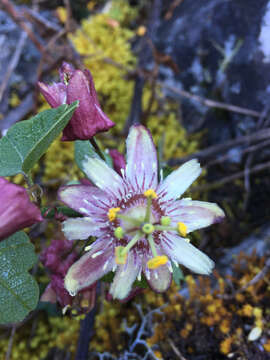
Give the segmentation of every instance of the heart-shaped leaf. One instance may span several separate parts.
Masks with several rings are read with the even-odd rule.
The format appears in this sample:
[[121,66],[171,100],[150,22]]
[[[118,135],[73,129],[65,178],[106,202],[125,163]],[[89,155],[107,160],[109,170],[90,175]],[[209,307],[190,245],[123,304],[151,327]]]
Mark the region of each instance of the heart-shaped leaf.
[[19,173],[23,173],[27,174],[46,151],[51,144],[58,136],[67,124],[78,104],[78,101],[70,105],[62,105],[55,109],[46,110],[38,114],[31,119],[19,122],[12,126],[4,137],[0,141],[0,176],[11,176]]
[[33,308],[34,310],[37,305],[39,297],[39,290],[38,285],[32,276],[28,272],[37,261],[37,257],[34,251],[34,247],[30,242],[27,235],[23,232],[17,232],[8,238],[0,242],[0,324],[22,321]]

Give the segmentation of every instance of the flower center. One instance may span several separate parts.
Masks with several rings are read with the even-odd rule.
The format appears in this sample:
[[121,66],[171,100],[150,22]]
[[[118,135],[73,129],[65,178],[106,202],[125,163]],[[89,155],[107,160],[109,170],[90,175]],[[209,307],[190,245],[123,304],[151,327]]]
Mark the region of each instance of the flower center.
[[142,226],[142,231],[143,233],[148,235],[153,233],[155,229],[154,225],[150,223],[147,223]]
[[171,222],[170,218],[166,216],[157,215],[153,208],[153,199],[158,199],[156,192],[152,189],[148,189],[143,195],[134,197],[132,205],[130,208],[123,207],[110,208],[107,215],[110,222],[115,225],[114,234],[117,239],[122,243],[128,239],[126,246],[115,246],[115,258],[117,264],[122,265],[126,263],[128,251],[136,245],[140,240],[145,240],[151,250],[153,257],[148,261],[147,265],[149,269],[155,269],[167,263],[168,259],[166,255],[159,255],[157,251],[153,233],[156,231],[175,231],[182,236],[186,236],[187,232],[187,227],[184,223],[180,222],[177,223],[177,227],[170,226]]

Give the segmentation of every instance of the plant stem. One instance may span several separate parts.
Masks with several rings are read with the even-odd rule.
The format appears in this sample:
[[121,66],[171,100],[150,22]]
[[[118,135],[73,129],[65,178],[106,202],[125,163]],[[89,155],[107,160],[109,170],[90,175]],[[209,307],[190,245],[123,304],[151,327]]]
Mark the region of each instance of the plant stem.
[[91,144],[92,145],[99,156],[99,157],[105,161],[106,161],[106,160],[103,153],[102,152],[97,143],[94,137],[93,137],[89,140]]
[[95,321],[96,305],[85,317],[80,323],[80,332],[77,347],[76,355],[75,360],[85,360],[89,358],[89,347],[91,338],[93,334],[94,322]]

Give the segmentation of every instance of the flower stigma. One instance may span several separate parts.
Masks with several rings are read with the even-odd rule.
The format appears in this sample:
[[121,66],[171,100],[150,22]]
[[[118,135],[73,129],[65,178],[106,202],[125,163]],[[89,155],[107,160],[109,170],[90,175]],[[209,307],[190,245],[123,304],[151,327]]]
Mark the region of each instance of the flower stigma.
[[154,232],[155,228],[154,225],[151,224],[151,223],[147,223],[143,225],[142,228],[142,232],[148,235]]
[[161,219],[161,225],[164,226],[169,226],[171,223],[171,218],[167,216],[163,216]]
[[124,237],[124,230],[123,228],[119,226],[119,227],[116,228],[114,232],[115,237],[120,240],[121,239]]

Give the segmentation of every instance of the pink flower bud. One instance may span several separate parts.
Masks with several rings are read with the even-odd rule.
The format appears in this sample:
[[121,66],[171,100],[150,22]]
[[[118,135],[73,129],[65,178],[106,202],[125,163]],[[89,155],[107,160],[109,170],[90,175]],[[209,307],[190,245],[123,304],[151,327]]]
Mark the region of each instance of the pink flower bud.
[[56,303],[57,299],[56,293],[55,292],[52,288],[51,284],[50,282],[44,291],[40,299],[41,302],[45,302]]
[[40,254],[40,259],[44,266],[51,272],[50,277],[51,281],[45,290],[40,300],[53,303],[58,302],[63,307],[76,304],[84,311],[90,311],[93,307],[95,303],[96,283],[87,287],[78,293],[76,297],[72,297],[65,288],[64,283],[64,279],[67,272],[71,265],[76,261],[78,256],[76,251],[73,248],[74,241],[62,240],[52,240],[51,244]]
[[121,169],[125,169],[126,167],[125,158],[119,151],[115,149],[111,149],[110,151],[109,149],[109,154],[111,157],[113,161],[113,166],[114,170],[122,176]]
[[60,275],[56,274],[52,274],[51,277],[51,287],[54,291],[56,295],[57,300],[60,304],[63,308],[64,307],[67,305],[71,305],[73,299],[65,288],[64,285],[64,277],[63,277]]
[[73,245],[73,241],[63,240],[52,240],[51,245],[41,252],[40,259],[44,266],[52,272],[52,273],[61,275],[63,277],[65,276],[68,269],[74,263],[77,258],[77,253],[72,249]]
[[50,86],[40,82],[38,84],[41,92],[47,101],[53,108],[65,103],[70,104],[76,100],[79,100],[79,106],[75,111],[70,121],[64,130],[62,139],[63,141],[82,140],[87,140],[91,138],[97,133],[106,131],[115,125],[106,115],[102,110],[98,101],[96,92],[92,76],[89,70],[85,69],[84,71],[74,69],[72,65],[64,62],[59,70],[61,82],[50,85]]
[[31,202],[27,193],[26,189],[20,186],[11,183],[4,178],[0,177],[0,240],[1,240],[18,231],[24,228],[32,225],[43,220],[40,211],[36,205]]

